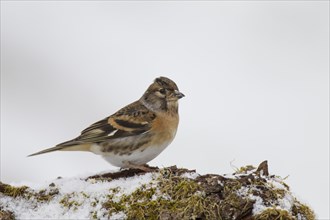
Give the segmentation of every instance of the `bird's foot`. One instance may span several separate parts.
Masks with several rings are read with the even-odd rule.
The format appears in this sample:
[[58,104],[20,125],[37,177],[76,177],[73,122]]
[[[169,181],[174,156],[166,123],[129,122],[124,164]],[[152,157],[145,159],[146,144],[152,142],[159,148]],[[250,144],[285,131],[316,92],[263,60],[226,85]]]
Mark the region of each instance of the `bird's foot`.
[[127,164],[126,162],[127,168],[132,169],[136,169],[141,170],[145,172],[150,172],[160,169],[157,167],[152,167],[147,164],[139,165],[133,164],[128,162]]

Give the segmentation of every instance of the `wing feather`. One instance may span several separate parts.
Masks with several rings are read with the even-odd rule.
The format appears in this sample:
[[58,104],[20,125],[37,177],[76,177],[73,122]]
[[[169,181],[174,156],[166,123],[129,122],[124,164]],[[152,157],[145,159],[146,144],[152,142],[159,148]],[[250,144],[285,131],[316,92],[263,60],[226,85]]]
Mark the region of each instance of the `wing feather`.
[[149,131],[153,122],[155,118],[155,114],[153,113],[138,101],[123,108],[114,114],[99,121],[91,125],[82,131],[80,136],[72,140],[62,143],[56,146],[68,146],[87,143],[97,143],[106,141],[112,139],[117,138],[121,138],[141,134]]

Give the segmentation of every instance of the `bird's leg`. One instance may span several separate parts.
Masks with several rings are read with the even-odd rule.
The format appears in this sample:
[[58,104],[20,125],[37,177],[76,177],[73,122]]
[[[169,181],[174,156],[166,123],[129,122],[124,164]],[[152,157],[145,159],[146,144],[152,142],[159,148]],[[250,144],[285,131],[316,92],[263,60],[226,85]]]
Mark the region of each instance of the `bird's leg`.
[[126,167],[132,169],[137,169],[141,170],[145,172],[151,172],[156,170],[157,169],[159,168],[157,167],[152,167],[146,164],[140,165],[134,164],[130,162],[125,162]]

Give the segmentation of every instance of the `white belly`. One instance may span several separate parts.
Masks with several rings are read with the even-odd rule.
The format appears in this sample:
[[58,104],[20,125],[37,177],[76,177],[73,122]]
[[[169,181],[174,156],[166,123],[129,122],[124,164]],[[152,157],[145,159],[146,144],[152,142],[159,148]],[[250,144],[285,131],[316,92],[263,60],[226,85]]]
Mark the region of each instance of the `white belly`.
[[160,154],[171,142],[172,141],[156,146],[150,146],[146,148],[146,149],[142,151],[139,149],[136,150],[131,152],[131,154],[126,154],[122,155],[118,154],[114,154],[110,152],[101,152],[96,149],[100,149],[98,145],[94,145],[92,148],[94,153],[99,154],[108,162],[112,165],[118,167],[125,168],[127,167],[127,163],[129,163],[137,165],[142,165],[147,163],[152,160]]

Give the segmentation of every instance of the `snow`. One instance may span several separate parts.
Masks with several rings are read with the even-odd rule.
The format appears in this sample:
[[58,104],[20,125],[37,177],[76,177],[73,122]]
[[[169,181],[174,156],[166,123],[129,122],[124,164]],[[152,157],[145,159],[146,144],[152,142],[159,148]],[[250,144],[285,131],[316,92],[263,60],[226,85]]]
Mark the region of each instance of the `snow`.
[[243,187],[237,191],[237,195],[248,198],[255,201],[254,205],[253,206],[253,215],[257,215],[261,213],[265,210],[269,208],[273,208],[275,207],[278,209],[285,210],[289,212],[290,214],[293,205],[294,205],[295,200],[291,193],[291,191],[290,193],[284,184],[283,185],[282,179],[274,177],[275,178],[267,178],[267,185],[272,188],[275,189],[285,190],[286,192],[282,199],[280,198],[274,201],[268,206],[265,205],[263,200],[260,196],[256,196],[248,192],[250,192],[253,188],[254,192],[259,190],[252,185],[247,187]]
[[110,219],[116,220],[121,219],[125,219],[126,217],[125,213],[121,212],[117,213],[116,213],[111,216]]
[[251,174],[255,174],[256,170],[257,169],[251,169],[253,170],[248,170],[242,173],[229,173],[223,174],[223,178],[224,177],[232,179],[239,178],[243,176],[246,176]]
[[181,177],[191,179],[195,179],[200,176],[198,173],[194,172],[187,172],[183,174],[182,173]]
[[287,210],[289,212],[291,212],[292,207],[294,203],[294,197],[290,194],[288,193],[287,192],[283,198],[278,200],[280,209]]
[[[287,193],[284,197],[283,199],[278,199],[278,201],[279,205],[275,207],[278,209],[280,209],[288,211],[290,213],[294,202],[294,198],[289,194]],[[253,208],[253,214],[256,215],[261,213],[265,210],[269,208],[275,208],[272,206],[265,206],[261,197],[251,195],[248,197],[256,201],[255,202]]]
[[[48,218],[57,219],[91,219],[94,214],[99,218],[109,218],[106,214],[106,210],[102,208],[102,204],[107,201],[108,197],[106,196],[111,193],[111,189],[117,189],[116,196],[129,195],[142,185],[150,183],[152,180],[157,178],[157,174],[146,173],[146,174],[134,177],[117,179],[109,182],[107,181],[101,181],[93,179],[85,180],[88,176],[80,177],[56,179],[41,185],[32,184],[28,186],[35,190],[52,189],[49,184],[54,183],[59,192],[50,202],[38,203],[35,198],[28,199],[21,199],[4,196],[0,196],[0,205],[6,210],[13,210],[17,219],[44,219]],[[115,213],[109,219],[121,219],[125,218],[125,213]],[[64,199],[69,202],[74,202],[71,207],[64,206],[60,203]],[[97,210],[97,213],[93,213],[93,210]],[[17,186],[20,184],[14,184]],[[80,208],[74,208],[78,206]]]
[[[14,198],[6,196],[0,196],[0,206],[5,210],[13,211],[17,219],[90,219],[94,218],[101,219],[125,219],[126,216],[124,212],[113,213],[110,217],[108,211],[103,208],[103,204],[109,200],[110,194],[113,202],[118,202],[123,195],[129,195],[142,186],[147,187],[156,187],[156,192],[151,199],[154,200],[161,198],[170,200],[171,198],[161,193],[157,186],[157,180],[160,174],[158,173],[145,173],[145,174],[133,177],[116,179],[111,181],[105,181],[94,179],[87,179],[90,175],[83,175],[75,177],[54,179],[41,184],[23,183],[37,192],[41,190],[45,190],[49,192],[53,190],[58,190],[58,193],[48,202],[41,202],[33,197],[29,199],[21,198]],[[255,201],[252,210],[253,215],[257,215],[270,208],[275,208],[288,211],[290,213],[295,202],[295,198],[280,177],[262,177],[268,181],[264,183],[266,187],[283,192],[279,198],[271,201],[264,201],[262,197],[250,192],[262,192],[256,185],[251,184],[243,187],[236,191],[237,195]],[[181,174],[181,177],[189,179],[195,179],[200,175],[195,172],[188,172]],[[13,186],[21,186],[24,184],[14,183]],[[250,173],[256,178],[260,178],[255,173]],[[238,178],[236,174],[232,177]],[[302,220],[302,216],[297,218]],[[107,172],[102,172],[100,175]]]
[[275,177],[274,178],[270,178],[269,177],[268,182],[273,188],[283,190],[287,190],[287,189],[283,183],[283,180],[281,178]]
[[[125,219],[125,213],[121,212],[115,213],[110,216],[107,215],[107,211],[101,206],[109,199],[108,195],[112,193],[112,190],[115,190],[114,197],[112,198],[114,202],[119,201],[122,195],[129,195],[144,184],[150,187],[156,184],[156,180],[160,174],[154,173],[147,173],[142,175],[126,178],[122,178],[109,181],[104,181],[93,179],[87,179],[91,174],[72,177],[65,177],[56,179],[42,183],[33,183],[29,182],[19,183],[11,183],[12,186],[20,186],[25,185],[37,192],[41,190],[46,190],[47,193],[51,190],[58,190],[58,193],[48,202],[41,202],[33,197],[29,199],[21,198],[14,198],[6,196],[0,196],[0,206],[5,210],[9,210],[14,212],[17,219],[90,219],[94,217],[98,219]],[[188,172],[181,175],[183,178],[194,179],[200,175],[195,172]],[[160,192],[155,194],[153,198],[155,200],[162,195]],[[99,175],[110,172],[103,172],[97,175]]]
[[294,197],[288,192],[285,194],[283,198],[273,202],[274,203],[269,206],[266,206],[264,203],[263,199],[259,196],[256,196],[248,193],[249,190],[251,190],[247,187],[243,187],[238,191],[238,195],[247,197],[248,198],[255,201],[254,205],[253,206],[253,215],[257,215],[261,213],[265,210],[269,208],[274,208],[274,205],[277,204],[275,207],[278,209],[285,210],[291,213],[291,210],[294,203]]
[[253,211],[252,211],[254,215],[256,215],[263,212],[266,209],[270,207],[265,206],[262,198],[258,196],[256,196],[250,195],[249,198],[255,200],[255,202],[253,206]]

